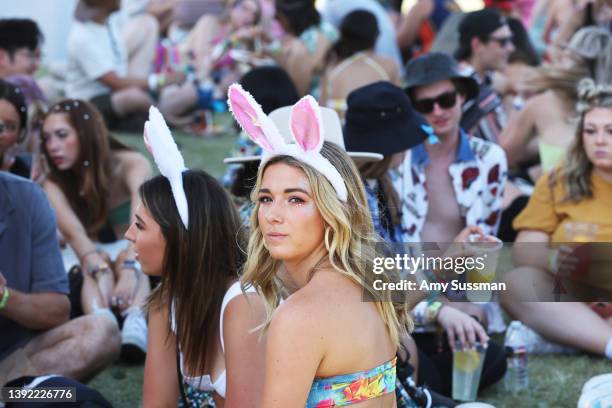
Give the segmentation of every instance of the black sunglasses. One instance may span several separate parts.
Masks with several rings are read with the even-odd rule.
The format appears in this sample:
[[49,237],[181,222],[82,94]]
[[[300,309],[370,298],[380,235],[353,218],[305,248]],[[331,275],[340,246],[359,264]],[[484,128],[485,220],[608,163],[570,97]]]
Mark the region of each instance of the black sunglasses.
[[413,102],[414,109],[423,114],[431,113],[434,108],[434,104],[438,103],[438,106],[444,109],[448,109],[454,106],[456,102],[457,98],[457,91],[450,91],[441,94],[434,98],[429,98],[417,100]]
[[489,41],[494,41],[498,43],[500,47],[502,47],[503,48],[512,43],[513,38],[512,36],[508,36],[506,37],[489,37]]

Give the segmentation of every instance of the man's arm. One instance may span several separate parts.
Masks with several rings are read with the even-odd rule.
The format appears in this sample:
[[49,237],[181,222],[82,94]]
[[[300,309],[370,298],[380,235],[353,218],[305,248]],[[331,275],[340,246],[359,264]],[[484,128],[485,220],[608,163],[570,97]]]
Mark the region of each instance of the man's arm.
[[[113,91],[116,91],[127,88],[136,87],[146,91],[150,89],[149,78],[119,77],[115,71],[108,71],[96,79],[108,87]],[[157,76],[156,75],[154,83],[157,89],[168,85],[181,84],[185,81],[185,75],[181,72],[175,72]],[[159,79],[163,76],[163,80]]]
[[[47,330],[58,326],[69,320],[70,312],[70,303],[66,295],[59,293],[41,293],[27,294],[7,287],[8,293],[8,299],[4,308],[0,309],[0,315],[13,321],[24,327],[36,330]],[[0,293],[4,292],[3,285],[0,284]]]

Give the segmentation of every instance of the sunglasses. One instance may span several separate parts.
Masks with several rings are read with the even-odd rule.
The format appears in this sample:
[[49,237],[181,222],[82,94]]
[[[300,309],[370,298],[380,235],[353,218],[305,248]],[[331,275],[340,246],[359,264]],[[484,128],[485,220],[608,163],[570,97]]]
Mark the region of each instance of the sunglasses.
[[508,36],[506,37],[489,37],[489,41],[494,41],[498,43],[500,47],[504,48],[510,44],[512,44],[513,37],[512,36]]
[[456,105],[457,95],[457,91],[450,91],[441,94],[434,98],[430,98],[415,100],[413,104],[414,108],[419,112],[423,114],[431,113],[434,109],[434,105],[437,104],[440,108],[447,109],[451,108]]

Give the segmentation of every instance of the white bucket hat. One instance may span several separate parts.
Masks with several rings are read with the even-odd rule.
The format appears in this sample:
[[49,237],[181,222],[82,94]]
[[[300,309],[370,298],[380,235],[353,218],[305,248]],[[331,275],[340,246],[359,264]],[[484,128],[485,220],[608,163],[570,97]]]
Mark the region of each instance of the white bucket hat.
[[[334,143],[346,151],[342,130],[341,122],[336,112],[332,109],[324,107],[320,107],[324,139],[326,141]],[[290,118],[292,106],[286,106],[277,109],[270,113],[269,117],[278,129],[286,143],[294,143],[290,129]],[[383,155],[377,153],[365,152],[354,152],[348,151],[347,154],[358,164],[374,161],[379,161],[383,159]],[[229,157],[224,159],[224,164],[241,163],[261,160],[262,155],[248,155],[244,156],[237,156]]]

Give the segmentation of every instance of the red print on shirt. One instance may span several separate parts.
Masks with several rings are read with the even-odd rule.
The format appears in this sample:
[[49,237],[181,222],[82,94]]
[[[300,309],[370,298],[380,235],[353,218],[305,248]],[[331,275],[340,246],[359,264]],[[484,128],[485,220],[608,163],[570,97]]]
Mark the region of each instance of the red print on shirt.
[[464,170],[461,175],[462,181],[462,186],[463,190],[465,190],[469,189],[470,185],[476,180],[479,174],[479,169],[476,167],[469,167]]

